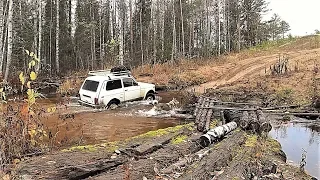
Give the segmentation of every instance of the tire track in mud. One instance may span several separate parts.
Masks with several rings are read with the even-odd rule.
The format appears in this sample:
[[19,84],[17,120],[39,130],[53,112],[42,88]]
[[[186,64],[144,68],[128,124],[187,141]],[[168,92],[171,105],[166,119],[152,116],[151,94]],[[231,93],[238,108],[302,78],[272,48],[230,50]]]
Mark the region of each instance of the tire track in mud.
[[204,90],[208,88],[216,88],[219,86],[226,85],[238,81],[243,80],[248,78],[253,79],[259,76],[263,71],[265,69],[269,70],[270,65],[274,64],[278,61],[278,57],[284,55],[288,56],[291,62],[295,62],[299,61],[300,64],[303,64],[311,58],[316,60],[319,58],[320,48],[317,49],[297,51],[285,52],[280,52],[276,54],[245,59],[240,61],[226,64],[230,70],[229,70],[225,76],[221,76],[214,80],[197,86],[192,87],[188,90],[194,90],[199,93],[204,93]]

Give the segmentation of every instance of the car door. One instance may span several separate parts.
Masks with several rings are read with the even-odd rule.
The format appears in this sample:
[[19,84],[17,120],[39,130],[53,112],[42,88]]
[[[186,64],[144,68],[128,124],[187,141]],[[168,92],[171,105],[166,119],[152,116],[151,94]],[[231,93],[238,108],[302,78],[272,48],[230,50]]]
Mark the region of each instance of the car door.
[[122,80],[124,89],[124,93],[125,101],[128,101],[138,99],[140,98],[140,86],[131,78],[123,78]]
[[100,98],[103,99],[103,104],[107,106],[111,99],[116,99],[120,100],[120,102],[124,101],[124,93],[122,83],[120,79],[115,79],[117,80],[110,80],[105,82],[103,88],[104,86],[103,90],[100,95]]
[[97,98],[99,91],[99,86],[100,82],[95,80],[86,80],[83,84],[79,92],[80,96],[80,100],[81,100],[86,103],[91,104],[95,104],[95,98]]

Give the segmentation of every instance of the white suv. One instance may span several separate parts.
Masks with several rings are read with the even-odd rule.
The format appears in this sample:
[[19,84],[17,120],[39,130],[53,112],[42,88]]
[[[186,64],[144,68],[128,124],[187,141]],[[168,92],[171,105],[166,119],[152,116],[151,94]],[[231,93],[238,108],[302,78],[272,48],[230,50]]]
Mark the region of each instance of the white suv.
[[130,71],[126,71],[112,72],[109,70],[104,70],[102,71],[93,71],[89,72],[90,76],[86,78],[79,92],[80,96],[79,103],[93,107],[103,107],[112,108],[122,102],[146,99],[147,100],[155,100],[155,85],[146,83],[138,82],[131,75]]

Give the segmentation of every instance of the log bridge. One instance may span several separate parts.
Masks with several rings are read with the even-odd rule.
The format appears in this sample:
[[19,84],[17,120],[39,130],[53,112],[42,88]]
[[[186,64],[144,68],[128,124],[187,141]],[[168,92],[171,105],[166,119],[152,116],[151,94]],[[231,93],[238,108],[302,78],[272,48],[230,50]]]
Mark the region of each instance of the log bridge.
[[[237,108],[222,107],[223,102],[220,102],[213,98],[208,97],[200,96],[194,112],[195,122],[196,129],[200,132],[207,133],[210,129],[210,125],[214,112],[219,112],[222,123],[223,124],[234,122],[238,125],[237,126],[244,130],[248,130],[258,134],[267,133],[272,129],[271,123],[267,119],[264,114],[262,108],[257,108],[257,103],[233,103],[239,105],[243,105],[246,107],[241,109]],[[248,108],[251,104],[254,108]],[[232,104],[231,102],[227,104]]]

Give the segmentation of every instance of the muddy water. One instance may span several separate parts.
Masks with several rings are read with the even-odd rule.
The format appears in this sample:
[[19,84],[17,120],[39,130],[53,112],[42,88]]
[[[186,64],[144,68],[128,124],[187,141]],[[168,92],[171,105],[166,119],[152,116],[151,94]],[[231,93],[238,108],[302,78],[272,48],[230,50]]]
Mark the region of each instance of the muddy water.
[[320,124],[310,125],[311,122],[308,123],[290,123],[274,128],[270,133],[270,135],[281,143],[283,151],[286,153],[288,161],[296,165],[300,164],[302,154],[305,149],[307,157],[306,160],[306,165],[305,170],[311,175],[320,178],[320,137],[320,133],[319,128],[314,128],[319,126]]
[[[38,105],[44,108],[53,107],[58,107],[56,112],[52,114],[46,114],[41,120],[46,130],[52,137],[53,146],[59,147],[65,147],[73,145],[92,144],[122,140],[154,130],[170,127],[180,124],[180,121],[167,116],[155,117],[149,117],[143,113],[149,111],[154,106],[142,101],[125,103],[115,110],[102,110],[99,112],[93,112],[94,109],[87,107],[79,106],[76,102],[76,98],[67,99],[58,99],[60,100],[54,99],[39,100]],[[169,102],[173,97],[177,97],[177,93],[172,93],[160,93],[160,102]],[[66,114],[73,114],[69,118]]]

